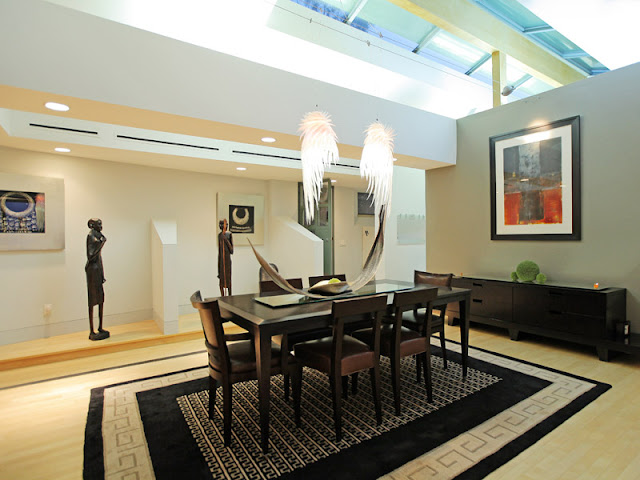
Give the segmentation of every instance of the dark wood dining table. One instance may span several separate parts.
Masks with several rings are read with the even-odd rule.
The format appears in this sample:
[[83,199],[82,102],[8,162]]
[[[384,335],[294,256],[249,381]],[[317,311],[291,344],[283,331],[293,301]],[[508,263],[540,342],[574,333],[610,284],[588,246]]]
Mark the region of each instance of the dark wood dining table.
[[[254,337],[259,396],[259,404],[261,435],[261,445],[264,453],[268,452],[269,426],[270,381],[271,343],[273,336],[315,329],[330,326],[331,316],[332,297],[328,297],[326,301],[315,301],[290,295],[282,303],[287,303],[292,299],[298,303],[292,305],[273,307],[260,302],[274,300],[271,295],[268,299],[257,294],[243,294],[221,297],[217,299],[223,315],[235,324],[249,331]],[[432,308],[445,305],[452,302],[459,302],[460,310],[460,341],[462,349],[462,376],[466,378],[467,370],[469,323],[469,307],[471,290],[452,287],[438,287],[438,296],[432,303]],[[428,285],[415,285],[409,282],[378,280],[369,284],[354,295],[365,295],[385,292],[389,294],[389,304],[391,304],[394,291],[418,288],[434,288]]]

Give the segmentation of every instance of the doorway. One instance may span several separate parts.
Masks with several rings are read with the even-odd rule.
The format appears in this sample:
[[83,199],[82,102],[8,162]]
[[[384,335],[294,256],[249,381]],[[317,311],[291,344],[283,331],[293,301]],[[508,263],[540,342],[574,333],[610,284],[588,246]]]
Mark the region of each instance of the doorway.
[[298,223],[303,226],[318,237],[322,239],[323,243],[323,255],[324,275],[332,275],[334,272],[334,220],[333,213],[334,191],[331,181],[328,179],[323,181],[323,184],[313,222],[309,225],[305,224],[303,187],[300,181],[298,185]]

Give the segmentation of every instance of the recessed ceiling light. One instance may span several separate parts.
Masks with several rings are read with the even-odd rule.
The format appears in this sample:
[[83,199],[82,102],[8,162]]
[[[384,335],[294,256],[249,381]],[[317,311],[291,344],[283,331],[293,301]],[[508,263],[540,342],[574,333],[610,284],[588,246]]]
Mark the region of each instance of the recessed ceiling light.
[[236,169],[240,171],[244,171],[247,170],[246,167],[237,167]]
[[51,110],[64,112],[69,110],[69,106],[60,103],[54,102],[45,102],[45,107]]
[[268,143],[272,143],[276,142],[276,139],[272,137],[264,137],[260,140],[263,142]]
[[397,158],[394,157],[393,160],[395,163],[397,160]]
[[57,147],[53,150],[57,151],[55,152],[68,153],[72,151],[68,148],[62,147]]

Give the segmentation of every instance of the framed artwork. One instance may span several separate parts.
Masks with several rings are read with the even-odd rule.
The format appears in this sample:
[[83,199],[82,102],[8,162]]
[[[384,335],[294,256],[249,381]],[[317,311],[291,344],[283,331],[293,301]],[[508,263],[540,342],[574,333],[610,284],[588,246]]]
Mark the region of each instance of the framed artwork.
[[489,138],[490,139],[491,240],[581,240],[580,129],[579,115],[537,127],[525,129]]
[[[234,245],[249,245],[249,238],[254,245],[260,245],[264,244],[264,197],[260,195],[250,195],[226,193],[218,193],[217,200],[217,223],[223,219],[227,219],[229,227],[229,231],[233,234],[233,239]],[[219,232],[218,227],[215,232]]]
[[371,216],[375,215],[375,206],[373,203],[372,198],[368,193],[364,192],[357,192],[357,215],[364,215]]
[[64,196],[64,179],[0,173],[0,250],[4,251],[21,250],[58,250],[65,248]]

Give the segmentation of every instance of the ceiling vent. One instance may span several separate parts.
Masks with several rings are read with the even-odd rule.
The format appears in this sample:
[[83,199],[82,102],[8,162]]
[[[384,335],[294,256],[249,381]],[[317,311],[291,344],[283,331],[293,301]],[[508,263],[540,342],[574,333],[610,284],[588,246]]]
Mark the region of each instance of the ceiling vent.
[[58,126],[48,125],[33,123],[29,123],[29,126],[34,127],[60,131],[78,133],[93,135],[98,135],[97,131],[86,130],[82,129],[77,129],[66,127],[62,127]]
[[207,146],[168,141],[148,138],[128,136],[126,135],[116,135],[117,138],[136,141],[167,145],[183,147],[202,149],[206,150],[219,151],[219,148]]
[[[252,152],[248,151],[232,150],[232,153],[237,154],[249,155],[254,156],[264,157],[278,159],[292,160],[297,161],[301,161],[301,158],[263,153]],[[334,165],[338,166],[355,169],[359,169],[359,165],[353,165],[341,163],[338,162]]]

